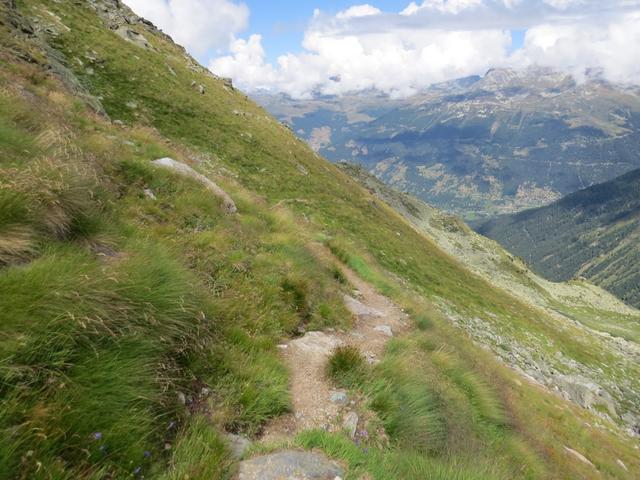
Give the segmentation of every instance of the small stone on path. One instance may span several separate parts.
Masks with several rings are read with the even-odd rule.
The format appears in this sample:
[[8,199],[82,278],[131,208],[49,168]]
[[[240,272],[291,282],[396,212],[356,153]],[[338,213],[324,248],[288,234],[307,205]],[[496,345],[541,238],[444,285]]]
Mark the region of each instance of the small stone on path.
[[330,400],[334,403],[342,405],[346,404],[348,401],[348,396],[346,392],[341,390],[339,391],[333,392],[330,397]]
[[343,299],[346,307],[353,315],[358,316],[368,316],[376,318],[382,317],[383,315],[380,311],[374,308],[370,307],[366,305],[360,301],[348,295],[344,295]]
[[393,337],[393,332],[391,328],[387,325],[380,325],[375,327],[374,326],[374,330],[383,334],[389,337]]
[[349,435],[351,439],[355,438],[355,434],[356,432],[359,419],[358,414],[350,410],[345,416],[343,422],[343,426]]

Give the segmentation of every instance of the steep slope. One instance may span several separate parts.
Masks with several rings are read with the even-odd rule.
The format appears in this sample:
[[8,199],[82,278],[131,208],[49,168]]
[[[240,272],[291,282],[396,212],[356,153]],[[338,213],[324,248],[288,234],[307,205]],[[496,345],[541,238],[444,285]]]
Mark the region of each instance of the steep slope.
[[292,100],[280,95],[275,99],[263,94],[255,97],[279,118],[290,123],[295,131],[319,152],[331,160],[358,163],[387,183],[435,206],[470,219],[489,214],[509,213],[547,204],[579,189],[608,180],[640,166],[637,152],[639,148],[640,97],[637,88],[607,83],[593,73],[583,83],[576,83],[570,76],[540,68],[533,68],[523,71],[493,69],[483,77],[472,77],[436,85],[405,100],[391,100],[372,91],[341,98],[319,98],[308,100]]
[[515,293],[520,298],[552,315],[563,315],[598,330],[640,343],[640,312],[626,306],[615,297],[587,282],[556,283],[546,280],[530,270],[521,259],[510,254],[496,242],[476,233],[458,218],[444,213],[410,196],[395,191],[360,167],[343,163],[338,165],[382,200],[390,205],[425,233],[440,247],[490,283],[501,289]]
[[[170,39],[115,0],[1,2],[0,48],[0,397],[0,478],[232,478],[238,467],[227,440],[232,433],[259,442],[266,424],[291,411],[290,373],[278,346],[308,330],[349,331],[354,321],[344,305],[344,294],[354,295],[341,263],[408,313],[412,331],[390,341],[380,363],[362,366],[346,388],[361,410],[359,445],[341,432],[305,431],[287,441],[289,446],[319,450],[342,463],[348,478],[635,478],[640,470],[636,437],[640,405],[640,371],[630,343],[593,332],[578,323],[560,320],[490,285],[452,258],[385,204],[315,153],[243,94],[198,65]],[[532,370],[539,364],[574,381],[558,394],[506,367],[492,352],[498,346],[476,335],[486,330],[525,357]],[[181,162],[217,184],[235,204],[237,212],[204,180],[162,168],[153,160],[167,157]],[[256,450],[280,449],[284,445],[260,444]],[[317,254],[318,242],[326,247],[324,255]]]
[[479,232],[498,241],[513,253],[523,258],[538,272],[551,280],[562,281],[577,277],[585,277],[613,293],[631,305],[640,306],[640,250],[637,243],[640,238],[640,170],[636,170],[611,181],[582,190],[548,206],[490,220],[477,228]]

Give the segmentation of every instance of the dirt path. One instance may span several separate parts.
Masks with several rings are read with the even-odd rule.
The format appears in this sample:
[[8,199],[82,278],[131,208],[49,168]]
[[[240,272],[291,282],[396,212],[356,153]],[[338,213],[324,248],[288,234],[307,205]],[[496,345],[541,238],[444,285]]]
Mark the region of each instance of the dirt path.
[[[371,364],[377,362],[383,351],[385,345],[391,337],[400,333],[408,328],[408,315],[388,298],[378,293],[373,286],[364,281],[351,270],[343,266],[342,270],[349,283],[354,287],[353,293],[344,297],[345,305],[353,317],[353,329],[347,332],[335,331],[311,332],[280,346],[285,361],[290,371],[290,387],[293,410],[290,414],[278,418],[266,426],[263,432],[262,441],[274,441],[294,436],[299,432],[307,429],[320,428],[330,431],[338,431],[343,427],[338,421],[341,414],[349,410],[349,403],[340,398],[340,391],[335,389],[325,376],[324,368],[331,353],[339,345],[356,345]],[[331,255],[324,251],[318,251],[319,256]]]

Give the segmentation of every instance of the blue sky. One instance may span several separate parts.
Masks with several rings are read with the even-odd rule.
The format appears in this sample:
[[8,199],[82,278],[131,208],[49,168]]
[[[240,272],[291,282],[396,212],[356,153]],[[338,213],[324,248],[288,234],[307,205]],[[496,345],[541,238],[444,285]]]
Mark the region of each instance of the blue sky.
[[[334,14],[356,4],[366,2],[357,2],[346,0],[334,0],[311,2],[287,0],[272,2],[261,0],[250,0],[245,2],[251,10],[250,23],[245,34],[261,34],[263,38],[263,44],[269,61],[274,63],[278,56],[288,53],[299,53],[302,49],[301,44],[306,29],[315,9],[319,8],[325,12]],[[405,0],[387,0],[375,1],[369,2],[383,11],[398,12],[405,8],[409,2]]]

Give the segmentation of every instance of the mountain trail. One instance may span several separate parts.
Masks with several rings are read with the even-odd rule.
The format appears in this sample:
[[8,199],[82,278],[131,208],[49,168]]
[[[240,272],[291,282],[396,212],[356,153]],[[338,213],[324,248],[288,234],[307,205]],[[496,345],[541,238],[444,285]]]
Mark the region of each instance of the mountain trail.
[[[309,332],[280,346],[284,360],[290,372],[290,389],[292,400],[292,412],[273,421],[265,427],[261,440],[265,442],[278,441],[293,437],[299,432],[309,429],[323,429],[329,431],[338,431],[342,429],[340,418],[354,407],[354,400],[349,401],[342,390],[334,388],[325,373],[325,365],[335,348],[342,345],[351,345],[357,347],[369,363],[376,363],[381,355],[387,342],[394,336],[406,331],[409,325],[409,316],[397,305],[388,298],[378,293],[372,285],[362,279],[352,270],[341,264],[341,269],[349,283],[354,289],[351,295],[344,295],[345,305],[353,317],[353,328],[348,331],[336,331],[332,329],[322,332]],[[314,244],[313,249],[317,255],[327,258],[332,255],[323,247]]]

